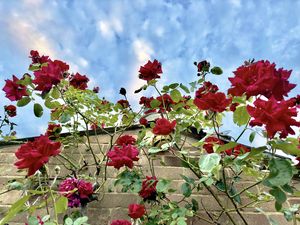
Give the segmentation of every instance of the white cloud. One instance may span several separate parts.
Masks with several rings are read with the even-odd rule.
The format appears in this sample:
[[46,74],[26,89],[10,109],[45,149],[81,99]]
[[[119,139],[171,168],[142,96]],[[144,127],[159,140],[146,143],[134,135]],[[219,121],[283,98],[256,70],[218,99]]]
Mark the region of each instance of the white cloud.
[[97,25],[99,30],[104,38],[109,39],[113,38],[115,34],[119,34],[123,32],[123,26],[121,22],[118,18],[114,17],[110,18],[112,19],[106,20],[102,20],[98,21]]

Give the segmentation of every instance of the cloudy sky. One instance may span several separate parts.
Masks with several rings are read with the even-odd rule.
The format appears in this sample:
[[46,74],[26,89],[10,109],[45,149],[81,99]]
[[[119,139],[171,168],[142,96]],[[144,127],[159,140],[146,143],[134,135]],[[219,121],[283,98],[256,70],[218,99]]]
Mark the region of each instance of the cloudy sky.
[[[145,82],[137,80],[139,66],[144,64],[149,59],[157,59],[162,62],[164,72],[162,82],[187,82],[195,79],[196,72],[193,62],[205,59],[209,60],[211,64],[221,66],[225,71],[224,76],[210,79],[217,82],[221,90],[225,91],[229,84],[227,78],[243,61],[251,58],[260,59],[267,59],[286,69],[293,69],[291,82],[300,84],[300,18],[297,14],[300,10],[300,1],[295,0],[277,1],[266,0],[262,1],[258,0],[163,0],[150,1],[144,0],[100,0],[0,0],[0,82],[1,90],[4,84],[4,79],[10,79],[12,74],[22,76],[27,69],[30,62],[28,55],[30,50],[34,49],[55,59],[60,59],[69,63],[72,71],[88,75],[91,79],[90,86],[100,86],[101,94],[110,100],[115,101],[119,98],[118,91],[120,87],[125,87],[131,93]],[[29,105],[19,113],[19,117],[14,120],[18,125],[17,131],[18,137],[33,136],[44,132],[50,114],[45,114],[42,119],[35,119],[32,115],[32,109]],[[1,105],[9,104],[1,91]],[[130,100],[135,102],[140,98],[130,94]],[[291,97],[300,91],[298,87],[291,92]],[[231,128],[225,126],[225,130]]]

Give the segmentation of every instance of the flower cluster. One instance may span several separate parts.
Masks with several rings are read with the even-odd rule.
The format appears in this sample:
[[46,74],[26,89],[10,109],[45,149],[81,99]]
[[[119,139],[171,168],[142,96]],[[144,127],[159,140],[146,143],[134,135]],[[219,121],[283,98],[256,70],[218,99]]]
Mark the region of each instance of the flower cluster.
[[23,169],[28,168],[28,176],[32,175],[38,170],[46,163],[48,162],[50,157],[58,155],[60,152],[60,146],[61,146],[60,142],[55,142],[50,140],[48,136],[42,135],[41,136],[34,139],[34,141],[23,144],[20,147],[16,152],[15,154],[18,159],[20,159],[14,164],[16,165],[18,169]]
[[108,166],[112,166],[117,169],[119,169],[124,166],[128,167],[129,168],[133,168],[133,161],[137,161],[140,159],[137,157],[139,153],[138,149],[134,146],[136,139],[129,135],[125,135],[120,137],[119,137],[117,141],[115,142],[120,146],[115,146],[107,153],[107,157],[111,160],[107,163]]
[[248,98],[252,96],[263,95],[268,98],[272,96],[277,100],[281,100],[297,85],[289,83],[288,78],[290,77],[292,70],[288,71],[281,68],[276,70],[275,63],[271,63],[268,61],[261,60],[251,64],[240,66],[237,70],[233,72],[235,76],[233,78],[229,78],[230,83],[231,81],[232,87],[228,91],[228,93],[234,96],[240,96],[245,93]]
[[89,201],[94,191],[93,192],[93,187],[92,183],[84,181],[84,180],[73,178],[68,178],[66,179],[60,183],[59,188],[59,192],[60,190],[61,194],[68,198],[68,206],[72,208],[74,207],[78,207],[85,203]]

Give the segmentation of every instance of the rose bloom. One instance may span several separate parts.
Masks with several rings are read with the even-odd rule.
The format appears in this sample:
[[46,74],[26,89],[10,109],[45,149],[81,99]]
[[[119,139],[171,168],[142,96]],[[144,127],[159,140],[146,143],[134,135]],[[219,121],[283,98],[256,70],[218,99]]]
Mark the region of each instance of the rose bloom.
[[139,123],[142,125],[147,126],[148,124],[148,120],[146,118],[142,117],[141,119],[140,117]]
[[267,136],[272,139],[276,133],[280,133],[280,138],[285,138],[289,134],[295,134],[295,133],[291,126],[295,126],[300,127],[300,122],[296,121],[293,117],[297,118],[297,109],[294,105],[292,101],[286,100],[278,101],[273,97],[266,101],[261,99],[257,99],[254,103],[254,106],[247,106],[247,110],[252,119],[249,124],[251,126],[261,126],[265,125],[265,128],[267,132]]
[[140,98],[139,104],[142,105],[144,105],[146,109],[147,108],[151,108],[151,105],[150,104],[153,99],[154,101],[154,98],[152,97],[148,98],[143,96]]
[[4,107],[5,111],[9,117],[13,117],[16,116],[16,106],[12,105],[9,105]]
[[58,155],[60,153],[60,149],[61,143],[59,142],[55,142],[50,140],[48,136],[42,135],[41,136],[34,139],[34,141],[28,142],[24,144],[22,144],[15,154],[18,159],[20,159],[14,164],[16,165],[18,169],[23,169],[28,168],[28,176],[32,175],[38,170],[46,163],[48,162],[50,157]]
[[107,155],[110,160],[111,161],[107,163],[108,166],[112,166],[117,169],[119,169],[124,166],[128,166],[126,167],[131,168],[133,167],[133,161],[137,161],[140,159],[137,157],[139,154],[139,152],[137,148],[129,144],[128,145],[124,145],[121,147],[116,147],[118,146],[113,147],[113,149],[108,152]]
[[85,90],[87,88],[87,84],[89,80],[85,75],[80,75],[79,73],[75,73],[77,74],[71,76],[70,79],[70,85],[76,88],[81,90]]
[[68,71],[69,69],[69,65],[61,61],[57,60],[53,61],[49,61],[47,65],[40,68],[42,69],[39,70],[34,72],[35,78],[32,82],[37,85],[35,89],[36,90],[42,91],[42,93],[46,93],[50,91],[52,87],[53,86],[58,84],[64,76],[64,73]]
[[160,108],[160,112],[164,112],[165,110],[167,111],[171,111],[171,105],[176,103],[174,102],[169,94],[163,94],[162,96],[158,96],[156,99],[161,102],[159,106],[158,107]]
[[52,124],[48,124],[48,127],[45,135],[47,135],[49,137],[54,137],[59,136],[60,131],[61,133],[62,128],[60,124],[56,124],[50,123]]
[[216,137],[211,136],[206,138],[205,137],[205,141],[204,139],[205,145],[204,143],[203,147],[209,155],[210,154],[214,152],[213,146],[216,145],[223,145],[224,143],[223,141]]
[[158,182],[157,178],[155,176],[153,177],[146,176],[146,178],[142,183],[142,187],[139,193],[140,196],[145,200],[155,200],[157,192],[156,191],[156,186]]
[[26,91],[26,86],[16,83],[20,80],[14,75],[12,76],[12,80],[5,80],[5,85],[2,90],[6,93],[6,97],[10,100],[12,101],[16,101],[20,100],[23,96],[28,96],[28,94]]
[[129,145],[134,145],[136,143],[136,139],[133,136],[129,135],[122,135],[124,136],[120,136],[116,141],[116,144],[120,146],[126,145],[131,144]]
[[196,98],[194,100],[194,104],[201,110],[208,110],[216,112],[222,112],[226,110],[227,106],[229,106],[231,102],[231,99],[227,99],[224,93],[220,92],[212,93],[213,92],[209,92],[199,97],[198,98],[196,94]]
[[78,180],[77,185],[79,195],[81,199],[88,198],[92,193],[93,195],[93,187],[92,183],[84,181],[85,180]]
[[34,50],[31,50],[30,53],[29,59],[30,57],[32,60],[32,64],[41,64],[45,63],[49,61],[49,56],[40,56],[38,51]]
[[137,219],[142,217],[146,212],[145,206],[144,205],[136,204],[131,204],[128,206],[129,214],[128,212],[129,217],[134,218],[132,219]]
[[152,62],[149,60],[145,65],[140,67],[139,73],[139,78],[148,81],[153,80],[161,77],[157,74],[161,74],[162,72],[161,63],[159,62],[156,59]]
[[237,70],[233,72],[235,76],[229,79],[232,87],[228,90],[228,94],[235,96],[241,96],[245,93],[248,98],[252,96],[263,95],[268,98],[272,96],[277,100],[282,100],[283,96],[287,96],[288,92],[294,88],[296,84],[289,83],[288,78],[290,77],[292,70],[288,71],[281,68],[277,70],[275,67],[275,63],[271,63],[268,61],[261,60],[251,64],[247,65],[240,66]]
[[128,101],[126,100],[124,100],[122,99],[116,102],[119,104],[124,108],[128,108],[130,105]]
[[242,155],[248,152],[250,152],[250,149],[243,145],[239,144],[238,145],[233,148],[234,149],[229,149],[225,151],[225,154],[230,155],[228,156],[234,155],[236,157],[240,155]]
[[154,128],[152,130],[153,133],[157,135],[168,135],[173,132],[176,125],[176,120],[174,120],[171,122],[168,120],[164,118],[159,118],[161,119],[157,119]]
[[111,223],[111,225],[132,225],[131,222],[130,222],[127,220],[113,220]]

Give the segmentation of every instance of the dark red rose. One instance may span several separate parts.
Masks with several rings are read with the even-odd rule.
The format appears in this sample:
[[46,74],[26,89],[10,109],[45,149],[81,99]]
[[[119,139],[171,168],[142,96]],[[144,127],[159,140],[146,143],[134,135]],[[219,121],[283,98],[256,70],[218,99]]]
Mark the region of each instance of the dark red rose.
[[140,196],[145,200],[155,200],[157,194],[156,190],[156,186],[158,182],[157,178],[155,176],[153,177],[146,176],[146,178],[142,183],[142,187],[139,193]]
[[171,111],[171,105],[174,104],[175,104],[170,95],[168,94],[163,94],[163,95],[156,98],[157,100],[161,102],[161,103],[158,107],[160,108],[160,112],[164,112],[166,108],[166,111]]
[[124,108],[128,108],[130,105],[128,101],[126,100],[122,100],[124,99],[120,100],[116,103],[118,103]]
[[230,106],[230,111],[234,112],[236,109],[236,107],[240,104],[238,103],[232,103]]
[[131,144],[129,145],[134,145],[136,143],[136,139],[133,136],[129,135],[124,135],[122,136],[121,136],[117,139],[116,144],[120,146],[126,145]]
[[65,75],[63,74],[69,70],[69,65],[61,61],[57,60],[53,61],[49,61],[47,65],[40,68],[42,69],[39,70],[34,72],[35,78],[32,82],[37,85],[35,89],[36,90],[43,91],[41,92],[46,93],[50,91],[52,87],[58,84],[64,76]]
[[168,135],[173,132],[176,125],[176,120],[175,120],[171,122],[168,120],[164,118],[159,118],[161,119],[157,119],[154,128],[152,130],[153,133],[157,135]]
[[84,181],[85,180],[78,180],[77,186],[78,190],[79,196],[81,199],[88,198],[89,198],[90,195],[93,194],[93,187],[92,183]]
[[159,62],[156,59],[152,62],[149,60],[145,65],[140,67],[139,73],[139,78],[144,80],[148,81],[161,77],[157,74],[161,74],[162,72],[161,63]]
[[224,93],[220,92],[212,93],[213,92],[209,92],[207,93],[200,96],[202,97],[197,97],[197,93],[196,92],[196,97],[194,100],[194,104],[201,110],[210,110],[216,112],[222,112],[226,110],[227,106],[231,103],[231,99],[227,99]]
[[93,90],[94,93],[99,93],[100,89],[98,86],[96,87],[94,87]]
[[16,116],[16,106],[12,105],[9,105],[4,107],[5,109],[5,111],[9,117],[13,117]]
[[291,126],[295,126],[300,127],[300,122],[296,121],[293,117],[297,117],[297,108],[293,105],[291,101],[284,101],[286,100],[278,101],[273,97],[266,101],[261,99],[257,99],[254,103],[254,107],[252,106],[247,106],[247,110],[252,119],[249,124],[252,126],[261,126],[265,125],[266,132],[269,138],[273,138],[276,133],[280,133],[280,138],[285,138],[289,134],[295,134],[295,133]]
[[144,105],[144,107],[150,109],[151,107],[150,102],[151,104],[152,99],[153,100],[155,99],[152,97],[148,98],[143,96],[143,97],[140,98],[139,104]]
[[216,145],[223,145],[224,143],[223,141],[216,137],[211,136],[206,138],[205,138],[204,142],[206,143],[203,145],[203,147],[206,151],[209,154],[214,153],[214,151],[213,146]]
[[124,145],[121,147],[116,147],[118,146],[113,147],[113,149],[108,152],[107,155],[110,160],[111,161],[107,163],[108,166],[112,166],[117,169],[119,169],[124,166],[127,166],[128,168],[132,168],[134,164],[133,165],[133,161],[137,161],[140,159],[137,157],[139,154],[139,152],[137,148],[129,144],[130,145]]
[[60,124],[56,124],[50,123],[52,124],[48,124],[48,127],[45,135],[47,135],[49,137],[55,137],[59,136],[60,131],[61,133],[62,128]]
[[236,157],[240,155],[244,154],[251,151],[250,150],[250,149],[243,145],[239,144],[238,145],[233,148],[234,149],[229,149],[225,151],[225,154],[230,155],[228,156],[234,155]]
[[45,63],[49,61],[49,56],[40,56],[38,51],[32,50],[31,49],[29,58],[33,59],[32,60],[32,64],[41,64]]
[[145,206],[140,204],[131,204],[128,206],[129,214],[128,212],[129,217],[134,218],[132,219],[137,219],[142,217],[146,212]]
[[195,63],[197,67],[198,71],[198,72],[207,71],[209,70],[210,64],[210,63],[205,60],[202,61],[198,63]]
[[87,88],[87,84],[89,80],[85,75],[82,75],[78,73],[75,73],[77,74],[71,76],[70,79],[70,85],[76,88],[81,90],[85,90]]
[[132,225],[131,222],[130,222],[127,220],[113,220],[110,225]]
[[272,96],[277,100],[282,100],[283,96],[287,96],[288,92],[289,92],[297,85],[289,83],[288,78],[290,77],[292,70],[288,71],[281,68],[277,70],[275,67],[275,63],[271,63],[267,61],[262,60],[257,62],[247,65],[240,66],[237,70],[233,72],[235,76],[233,78],[229,78],[232,87],[228,91],[228,93],[234,96],[240,96],[245,93],[248,98],[252,96],[263,95],[268,98]]
[[6,97],[10,100],[12,101],[16,101],[20,100],[23,96],[28,96],[28,94],[26,91],[26,86],[19,84],[18,83],[19,79],[14,75],[12,76],[12,80],[5,80],[5,85],[2,90],[6,93]]
[[146,118],[142,117],[141,119],[140,117],[139,123],[142,125],[147,126],[148,124],[148,120]]
[[48,162],[50,157],[58,155],[60,153],[60,149],[61,143],[59,142],[55,142],[50,140],[48,136],[42,135],[41,136],[34,139],[34,141],[23,144],[20,147],[15,153],[16,157],[20,160],[15,163],[18,169],[23,169],[28,168],[28,176],[32,175],[38,170],[46,163]]

